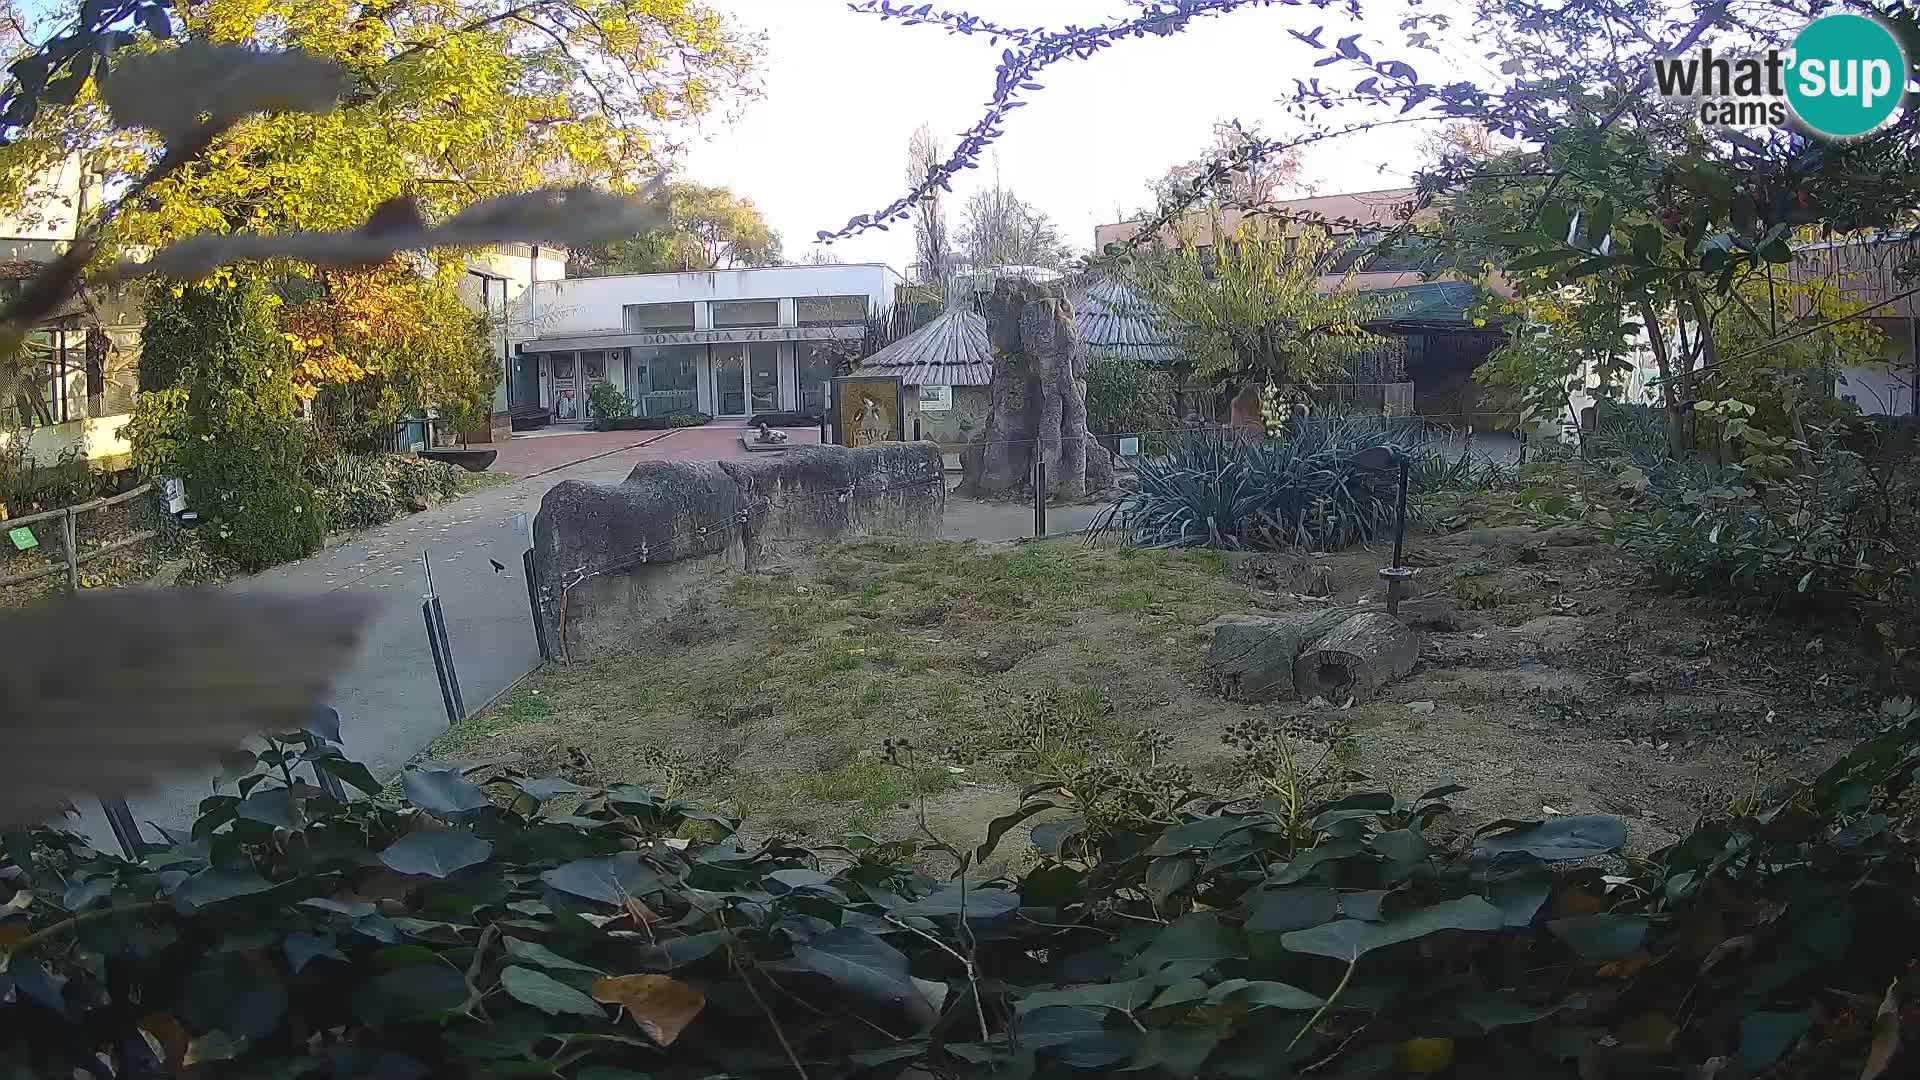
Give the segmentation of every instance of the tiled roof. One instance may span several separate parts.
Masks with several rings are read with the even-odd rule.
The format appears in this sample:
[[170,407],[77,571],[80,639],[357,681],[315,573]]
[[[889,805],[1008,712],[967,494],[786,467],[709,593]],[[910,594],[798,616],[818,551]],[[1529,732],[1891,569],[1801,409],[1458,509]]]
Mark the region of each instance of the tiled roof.
[[853,374],[868,376],[898,376],[906,385],[990,386],[993,375],[992,356],[985,317],[963,306],[949,308],[927,325],[860,362]]
[[1167,336],[1153,321],[1153,309],[1119,278],[1099,275],[1074,290],[1071,301],[1081,342],[1091,351],[1111,356],[1121,356],[1150,363],[1170,363],[1177,355]]
[[1468,323],[1467,312],[1479,296],[1478,287],[1471,282],[1441,281],[1368,291],[1368,296],[1386,299],[1389,305],[1385,313],[1376,318],[1373,322]]

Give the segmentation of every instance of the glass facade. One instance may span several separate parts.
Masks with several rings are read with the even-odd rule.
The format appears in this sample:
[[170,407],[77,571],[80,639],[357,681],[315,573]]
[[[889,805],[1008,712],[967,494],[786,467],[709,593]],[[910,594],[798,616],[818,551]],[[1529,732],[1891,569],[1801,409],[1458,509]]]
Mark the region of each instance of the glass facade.
[[695,304],[691,302],[629,305],[623,308],[626,328],[629,332],[679,332],[690,331],[695,328]]
[[842,325],[864,323],[867,317],[868,298],[859,294],[843,296],[803,297],[796,300],[796,322],[801,326]]
[[717,416],[746,416],[746,345],[737,343],[712,345],[713,390]]
[[743,301],[715,301],[710,304],[713,328],[758,328],[779,326],[779,300],[747,300]]
[[798,412],[816,415],[824,414],[826,407],[827,384],[836,373],[837,353],[829,347],[816,343],[802,342],[797,345],[797,390],[796,399]]
[[763,413],[780,411],[779,345],[775,343],[755,343],[749,346],[749,413]]

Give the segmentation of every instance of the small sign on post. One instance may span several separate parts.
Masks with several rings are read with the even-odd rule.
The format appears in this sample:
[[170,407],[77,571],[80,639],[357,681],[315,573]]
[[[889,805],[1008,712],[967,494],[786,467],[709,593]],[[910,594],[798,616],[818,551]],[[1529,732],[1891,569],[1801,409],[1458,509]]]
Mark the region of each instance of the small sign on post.
[[39,543],[31,528],[23,526],[10,529],[8,535],[17,551],[25,551],[37,548]]

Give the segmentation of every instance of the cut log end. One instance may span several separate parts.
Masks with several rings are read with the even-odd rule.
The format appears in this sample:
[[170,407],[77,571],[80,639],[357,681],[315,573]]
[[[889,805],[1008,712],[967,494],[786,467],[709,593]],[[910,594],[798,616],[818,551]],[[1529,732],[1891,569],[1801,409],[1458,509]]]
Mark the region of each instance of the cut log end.
[[1363,695],[1411,672],[1418,658],[1418,637],[1400,621],[1381,612],[1364,612],[1347,618],[1299,655],[1294,664],[1295,690],[1301,698],[1322,697],[1329,701],[1342,701],[1351,696]]

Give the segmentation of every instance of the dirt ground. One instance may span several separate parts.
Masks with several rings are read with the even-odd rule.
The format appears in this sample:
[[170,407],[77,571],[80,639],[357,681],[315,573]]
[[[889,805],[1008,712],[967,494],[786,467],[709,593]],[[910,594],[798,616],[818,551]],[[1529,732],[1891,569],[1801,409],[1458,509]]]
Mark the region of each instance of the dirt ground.
[[1436,509],[1408,547],[1424,592],[1455,596],[1463,618],[1459,632],[1425,634],[1416,670],[1365,702],[1251,704],[1224,699],[1207,664],[1208,622],[1225,613],[1290,611],[1372,597],[1383,549],[1300,556],[1145,551],[1064,540],[1012,545],[875,541],[801,553],[765,572],[716,576],[685,613],[618,653],[539,671],[497,706],[439,739],[423,757],[494,762],[585,781],[637,781],[744,815],[748,832],[837,838],[849,830],[903,836],[924,820],[941,839],[972,845],[1034,779],[1080,768],[1116,745],[1211,792],[1247,793],[1257,766],[1237,736],[1250,726],[1291,731],[1306,757],[1370,778],[1356,786],[1410,793],[1458,782],[1459,825],[1505,816],[1606,813],[1627,819],[1631,854],[1671,842],[1696,816],[1788,773],[1813,772],[1875,726],[1874,665],[1846,637],[1741,617],[1648,589],[1600,534],[1580,526],[1531,527],[1543,500],[1555,511],[1578,492],[1543,479],[1518,492],[1467,497]]

